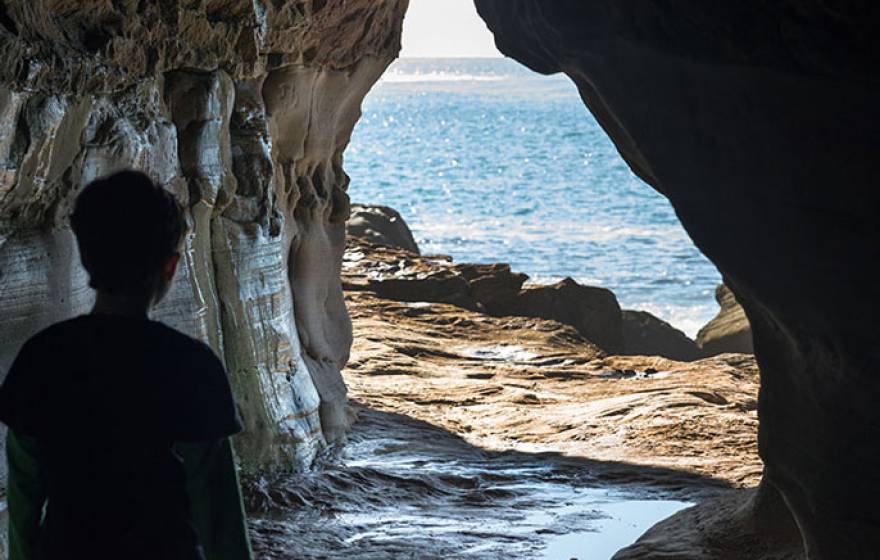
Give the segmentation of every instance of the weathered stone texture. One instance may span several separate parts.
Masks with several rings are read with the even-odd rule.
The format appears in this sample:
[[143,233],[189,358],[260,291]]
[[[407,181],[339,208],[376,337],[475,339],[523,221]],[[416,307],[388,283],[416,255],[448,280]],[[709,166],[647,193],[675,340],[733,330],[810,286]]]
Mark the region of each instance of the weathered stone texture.
[[151,2],[83,2],[64,0],[18,0],[0,3],[0,324],[0,375],[8,368],[22,341],[54,321],[88,311],[92,298],[67,222],[72,202],[86,181],[127,166],[147,171],[187,207],[190,227],[178,280],[155,317],[210,343],[226,364],[247,430],[235,442],[245,469],[306,468],[327,441],[340,437],[346,425],[345,388],[339,373],[347,359],[352,335],[339,280],[348,204],[342,158],[365,94],[398,52],[406,0],[210,0]]
[[718,314],[701,329],[697,336],[697,342],[706,355],[715,355],[728,352],[747,353],[754,353],[751,327],[743,309],[738,303],[734,294],[726,285],[720,283],[716,289],[715,297],[720,307]]
[[592,0],[475,0],[500,49],[540,72],[564,72],[572,78],[586,103],[634,171],[668,197],[694,242],[718,267],[749,319],[761,375],[759,448],[765,465],[766,500],[755,506],[794,515],[808,559],[875,558],[880,547],[880,406],[880,331],[875,327],[880,290],[874,270],[880,248],[878,137],[880,78],[880,39],[876,32],[880,14],[874,2],[831,3],[814,0],[759,2]]

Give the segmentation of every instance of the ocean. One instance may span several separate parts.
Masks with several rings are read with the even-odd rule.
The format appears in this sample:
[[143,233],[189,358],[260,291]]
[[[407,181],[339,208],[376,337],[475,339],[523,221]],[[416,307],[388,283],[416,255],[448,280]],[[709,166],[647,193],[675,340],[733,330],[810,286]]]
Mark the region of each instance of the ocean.
[[424,253],[448,253],[458,262],[506,262],[536,283],[550,283],[569,276],[582,283],[612,289],[624,308],[649,311],[692,336],[715,314],[714,289],[721,277],[714,266],[698,251],[678,221],[668,201],[632,173],[580,99],[572,82],[562,75],[542,76],[508,59],[403,59],[396,61],[368,95],[344,159],[351,180],[350,195],[353,202],[389,205],[402,213]]

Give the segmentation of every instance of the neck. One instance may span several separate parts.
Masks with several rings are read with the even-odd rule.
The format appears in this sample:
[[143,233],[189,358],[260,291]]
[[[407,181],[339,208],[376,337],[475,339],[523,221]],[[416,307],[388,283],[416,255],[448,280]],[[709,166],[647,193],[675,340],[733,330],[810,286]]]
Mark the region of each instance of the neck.
[[152,297],[134,296],[130,294],[111,294],[99,291],[98,290],[95,303],[91,312],[93,314],[98,314],[113,315],[147,319],[148,318]]

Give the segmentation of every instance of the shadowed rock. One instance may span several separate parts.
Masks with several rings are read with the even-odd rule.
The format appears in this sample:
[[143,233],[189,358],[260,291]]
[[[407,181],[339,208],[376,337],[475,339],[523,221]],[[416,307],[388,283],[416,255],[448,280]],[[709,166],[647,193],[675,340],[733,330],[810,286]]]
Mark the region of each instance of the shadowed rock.
[[526,286],[515,298],[488,310],[493,314],[543,318],[574,326],[583,336],[609,353],[621,353],[624,347],[622,317],[620,308],[615,296],[611,291],[604,288],[580,285],[571,278],[566,278],[552,285]]
[[628,310],[622,310],[622,323],[624,343],[624,349],[623,353],[631,355],[661,356],[680,361],[691,361],[703,357],[703,353],[696,343],[679,330],[668,323],[644,311]]
[[766,485],[759,488],[737,491],[713,498],[678,513],[654,526],[634,544],[617,553],[612,560],[655,560],[659,558],[679,559],[704,558],[718,560],[768,559],[777,560],[799,560],[803,558],[803,547],[794,523],[778,496],[766,496],[765,492],[775,492],[771,487]]
[[[479,11],[490,27],[500,50],[542,73],[564,72],[572,78],[585,102],[635,173],[668,197],[693,241],[717,266],[744,309],[753,330],[755,353],[762,371],[759,444],[765,466],[766,497],[747,514],[759,519],[762,508],[794,515],[808,559],[874,558],[880,548],[880,406],[880,331],[876,327],[876,306],[880,291],[873,268],[880,252],[880,200],[877,133],[880,55],[879,14],[874,2],[829,3],[816,0],[789,0],[777,2],[645,2],[610,0],[475,0]],[[774,558],[772,545],[764,557]]]

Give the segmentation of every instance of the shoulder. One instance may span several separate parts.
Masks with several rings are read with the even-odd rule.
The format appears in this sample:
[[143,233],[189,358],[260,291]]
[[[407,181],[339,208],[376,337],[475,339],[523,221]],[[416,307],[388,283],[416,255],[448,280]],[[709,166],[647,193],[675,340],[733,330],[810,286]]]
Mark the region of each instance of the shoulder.
[[73,318],[52,324],[33,335],[23,345],[20,353],[27,351],[38,351],[48,346],[67,339],[70,332],[76,332],[80,330],[83,323],[87,321],[87,316],[78,316]]
[[10,370],[10,374],[17,369],[36,369],[44,373],[50,373],[39,366],[61,359],[67,354],[65,346],[78,343],[71,339],[71,334],[79,332],[84,318],[80,316],[57,323],[43,329],[27,339],[19,349]]
[[0,420],[13,428],[30,435],[43,433],[45,426],[45,418],[38,411],[41,405],[46,402],[49,396],[48,388],[56,368],[49,367],[65,357],[65,350],[58,345],[65,340],[64,334],[77,319],[73,319],[52,325],[29,338],[19,350],[0,387]]
[[155,337],[159,338],[163,348],[177,359],[201,363],[208,366],[218,366],[222,368],[222,364],[219,358],[210,346],[203,342],[158,321],[151,321],[150,325]]

